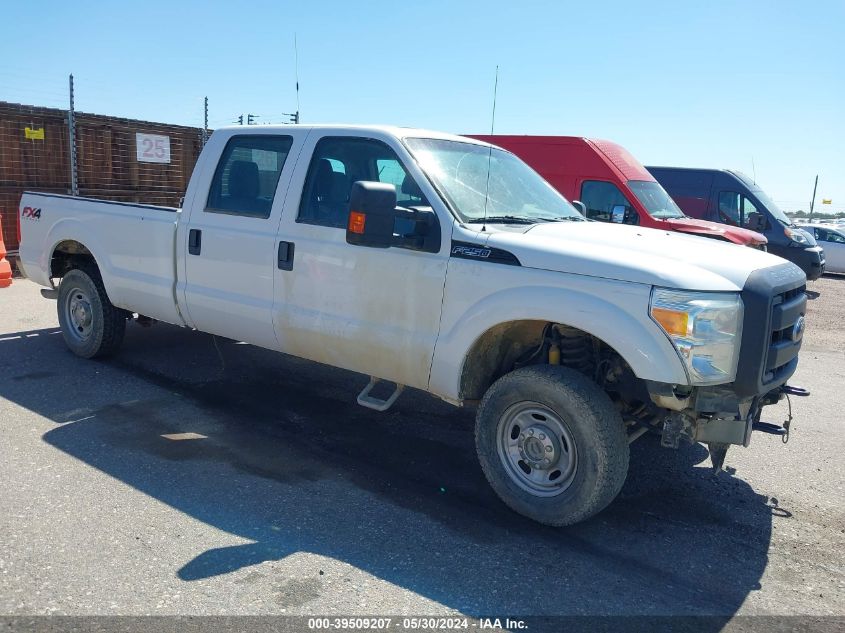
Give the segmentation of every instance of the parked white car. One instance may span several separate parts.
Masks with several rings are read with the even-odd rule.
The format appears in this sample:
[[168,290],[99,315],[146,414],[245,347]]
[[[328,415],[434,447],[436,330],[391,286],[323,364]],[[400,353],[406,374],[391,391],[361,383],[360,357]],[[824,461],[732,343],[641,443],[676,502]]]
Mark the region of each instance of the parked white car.
[[[672,232],[591,222],[516,156],[480,141],[424,130],[369,126],[256,126],[216,130],[198,160],[181,209],[26,192],[20,203],[22,238],[20,254],[25,274],[58,301],[58,317],[67,346],[81,358],[104,356],[118,351],[128,319],[137,314],[351,370],[370,377],[357,402],[379,411],[390,407],[406,385],[425,390],[455,405],[477,406],[475,437],[478,457],[491,486],[511,508],[542,523],[562,525],[584,520],[612,502],[627,476],[630,442],[652,428],[662,433],[662,444],[677,448],[679,440],[706,442],[718,470],[729,444],[748,445],[752,429],[782,433],[785,429],[760,422],[761,409],[790,394],[807,395],[786,384],[796,368],[804,327],[806,276],[797,266],[765,252]],[[379,379],[396,383],[391,397],[378,399],[369,390]]]
[[823,248],[825,253],[826,263],[825,272],[841,273],[845,273],[845,226],[814,224],[802,225],[802,229],[812,234]]

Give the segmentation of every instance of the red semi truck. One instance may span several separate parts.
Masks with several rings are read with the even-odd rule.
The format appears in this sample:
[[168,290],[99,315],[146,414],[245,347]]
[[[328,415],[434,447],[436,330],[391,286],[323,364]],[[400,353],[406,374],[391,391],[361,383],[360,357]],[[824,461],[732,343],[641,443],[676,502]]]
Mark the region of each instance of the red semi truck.
[[764,235],[748,229],[687,217],[650,173],[624,148],[609,141],[577,137],[555,136],[467,135],[503,148],[518,156],[568,199],[582,202],[587,219],[644,226],[714,238],[756,248],[764,248],[768,240]]

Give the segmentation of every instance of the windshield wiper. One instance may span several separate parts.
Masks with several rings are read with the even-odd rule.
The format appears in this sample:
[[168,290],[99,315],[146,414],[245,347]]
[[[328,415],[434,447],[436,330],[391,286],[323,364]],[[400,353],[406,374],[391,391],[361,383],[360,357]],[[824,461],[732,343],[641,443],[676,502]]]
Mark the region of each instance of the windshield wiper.
[[468,223],[476,223],[511,224],[535,224],[549,222],[576,221],[586,221],[586,218],[579,216],[562,216],[553,218],[503,215],[499,216],[490,216],[486,218],[475,219]]
[[473,219],[470,223],[474,224],[489,223],[512,224],[533,224],[545,220],[519,216],[503,215],[501,216],[490,216],[483,218]]

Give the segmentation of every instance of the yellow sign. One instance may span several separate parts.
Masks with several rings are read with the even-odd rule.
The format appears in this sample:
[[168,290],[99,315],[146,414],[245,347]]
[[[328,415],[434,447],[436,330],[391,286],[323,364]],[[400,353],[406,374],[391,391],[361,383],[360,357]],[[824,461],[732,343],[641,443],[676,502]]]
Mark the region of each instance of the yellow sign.
[[45,140],[45,135],[44,128],[35,129],[29,127],[25,127],[25,138],[32,140]]
[[823,199],[822,202],[822,204],[828,204],[828,205],[832,203],[832,199]]

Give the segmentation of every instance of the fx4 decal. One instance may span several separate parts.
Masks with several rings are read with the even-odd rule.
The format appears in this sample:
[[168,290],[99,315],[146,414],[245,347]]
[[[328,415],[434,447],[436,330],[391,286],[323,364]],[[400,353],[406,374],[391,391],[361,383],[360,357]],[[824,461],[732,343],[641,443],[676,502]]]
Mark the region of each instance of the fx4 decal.
[[24,207],[21,213],[21,217],[24,219],[28,219],[34,221],[40,220],[41,216],[41,209],[27,206],[28,207]]

